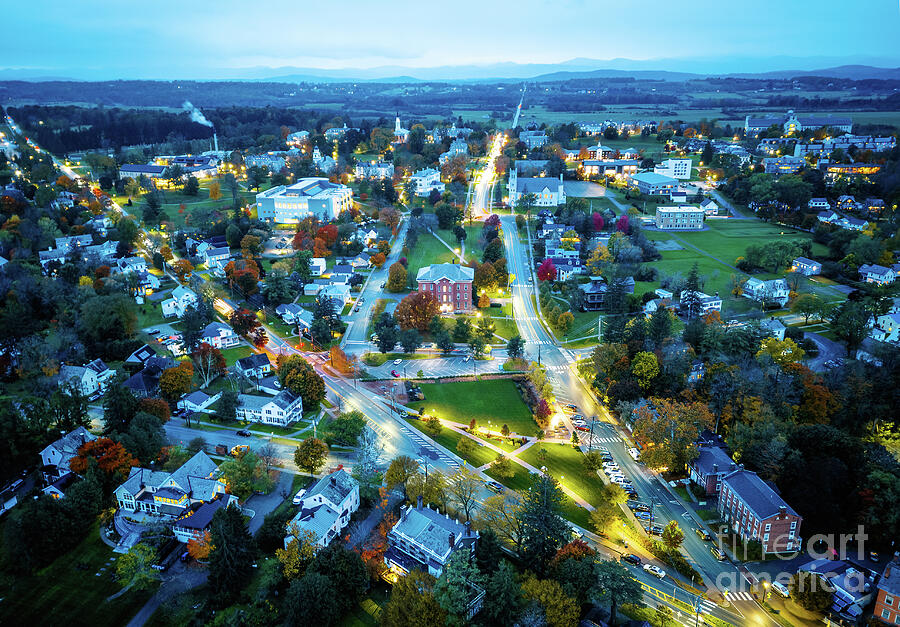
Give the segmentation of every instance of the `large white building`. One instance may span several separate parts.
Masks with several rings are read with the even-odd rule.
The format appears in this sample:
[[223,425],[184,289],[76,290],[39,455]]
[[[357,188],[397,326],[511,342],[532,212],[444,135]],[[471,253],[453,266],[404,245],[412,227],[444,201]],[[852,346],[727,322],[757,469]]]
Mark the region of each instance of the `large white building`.
[[289,186],[278,186],[257,194],[257,209],[259,219],[272,221],[283,224],[295,224],[307,217],[314,216],[323,220],[331,220],[337,217],[342,211],[349,210],[352,204],[352,190],[347,186],[330,182],[324,178],[305,178]]
[[394,166],[392,162],[376,161],[370,162],[357,162],[355,169],[355,175],[357,179],[361,179],[366,178],[375,179],[392,178],[394,173]]
[[654,167],[654,172],[661,175],[681,180],[687,180],[691,178],[692,159],[670,159],[665,160]]
[[315,545],[324,548],[349,524],[351,516],[358,508],[360,503],[358,482],[344,469],[339,469],[320,479],[302,495],[299,505],[300,510],[287,525],[288,534],[284,539],[285,548],[294,540],[293,530],[311,533],[315,538]]
[[443,193],[445,189],[445,184],[440,181],[440,171],[432,168],[427,168],[416,172],[410,177],[410,181],[414,184],[415,195],[422,197],[428,196],[432,190],[436,190],[440,193]]
[[[525,177],[519,176],[518,161],[515,167],[510,168],[508,186],[509,205],[514,206],[520,198],[529,194],[533,196],[535,206],[550,206],[555,207],[566,202],[566,194],[561,174],[559,178],[542,176],[532,177]],[[524,168],[528,173],[535,173],[534,169]],[[533,161],[529,163],[543,163],[539,161]]]
[[286,426],[302,417],[303,409],[301,396],[295,396],[287,390],[283,390],[274,397],[246,394],[239,394],[239,405],[236,411],[237,418],[249,422],[258,422],[263,424],[279,426]]

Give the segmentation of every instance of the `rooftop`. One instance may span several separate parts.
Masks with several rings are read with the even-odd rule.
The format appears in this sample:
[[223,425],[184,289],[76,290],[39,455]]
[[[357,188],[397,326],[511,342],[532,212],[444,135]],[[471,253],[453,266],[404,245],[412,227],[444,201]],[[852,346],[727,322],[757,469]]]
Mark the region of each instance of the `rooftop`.
[[723,482],[736,492],[759,519],[764,519],[777,515],[780,507],[785,507],[788,513],[796,516],[797,514],[774,490],[755,473],[747,470],[739,469],[723,477]]
[[420,268],[417,274],[416,281],[427,282],[437,281],[443,279],[447,279],[453,281],[472,281],[474,277],[474,269],[470,267],[449,263],[443,264],[434,264]]

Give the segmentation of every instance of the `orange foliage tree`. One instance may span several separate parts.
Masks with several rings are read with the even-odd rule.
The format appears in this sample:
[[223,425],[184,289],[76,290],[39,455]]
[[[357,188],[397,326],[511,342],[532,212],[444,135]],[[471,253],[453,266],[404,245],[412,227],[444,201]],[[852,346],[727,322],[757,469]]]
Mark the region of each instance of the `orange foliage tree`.
[[408,329],[412,328],[424,331],[433,317],[439,313],[439,305],[435,297],[427,292],[417,292],[404,297],[396,308],[394,317],[401,328]]
[[168,402],[160,398],[144,398],[140,400],[139,406],[140,410],[158,418],[163,422],[167,421],[171,416],[171,410]]
[[159,382],[160,390],[164,398],[170,402],[174,402],[191,389],[194,372],[193,364],[189,361],[185,360],[180,362],[177,366],[164,370],[161,375]]
[[189,540],[187,544],[187,549],[190,556],[198,562],[203,562],[208,559],[211,551],[214,547],[211,540],[211,535],[209,531],[204,531],[200,538],[194,537]]
[[187,276],[193,272],[194,268],[192,264],[186,259],[180,259],[171,264],[172,269],[176,274],[179,281],[184,282]]
[[70,462],[70,469],[77,474],[82,474],[86,472],[91,459],[95,460],[99,469],[110,477],[126,478],[130,472],[131,467],[139,465],[137,460],[125,449],[123,445],[109,438],[99,438],[84,444],[79,448],[76,456]]
[[379,252],[372,256],[370,260],[373,266],[379,269],[383,266],[386,261],[386,257],[383,253]]

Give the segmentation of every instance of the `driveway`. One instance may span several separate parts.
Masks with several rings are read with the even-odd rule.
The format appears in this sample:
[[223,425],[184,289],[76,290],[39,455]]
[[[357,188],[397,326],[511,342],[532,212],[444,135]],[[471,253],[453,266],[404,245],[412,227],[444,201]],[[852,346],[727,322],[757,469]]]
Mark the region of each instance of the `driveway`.
[[248,527],[251,534],[255,534],[261,526],[266,515],[271,512],[281,504],[285,499],[284,493],[290,498],[293,479],[293,474],[281,470],[278,481],[269,494],[251,496],[244,505],[245,508],[254,511],[254,515],[250,522]]
[[838,358],[846,357],[846,350],[844,346],[837,342],[833,341],[813,332],[804,332],[804,338],[810,340],[815,343],[819,351],[818,357],[808,360],[807,367],[814,371],[820,372],[826,369],[824,364],[829,361]]
[[163,603],[176,596],[181,594],[206,582],[208,575],[208,569],[187,566],[178,560],[172,567],[165,579],[156,592],[137,613],[127,625],[127,627],[142,627],[159,607]]

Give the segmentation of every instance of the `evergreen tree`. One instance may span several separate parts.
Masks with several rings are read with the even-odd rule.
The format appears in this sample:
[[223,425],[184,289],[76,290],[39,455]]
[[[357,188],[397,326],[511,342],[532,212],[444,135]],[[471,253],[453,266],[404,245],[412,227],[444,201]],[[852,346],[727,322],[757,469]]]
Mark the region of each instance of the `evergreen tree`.
[[242,512],[236,507],[230,506],[215,512],[210,527],[211,542],[213,546],[209,560],[209,584],[214,598],[223,606],[229,605],[249,582],[253,570],[252,566],[255,555],[255,547],[243,519]]
[[569,536],[569,526],[561,516],[563,497],[563,493],[555,479],[547,476],[532,475],[532,484],[523,496],[523,503],[519,516],[524,528],[521,553],[526,566],[540,575],[546,574],[548,564],[559,548],[565,543]]
[[479,616],[486,624],[494,626],[505,626],[514,624],[521,609],[521,593],[514,569],[507,560],[503,560],[486,584],[486,598],[489,602],[484,603]]
[[700,293],[702,288],[698,270],[698,266],[695,262],[688,275],[685,286],[682,290],[680,298],[680,306],[685,316],[689,319],[693,319],[699,315],[701,306],[700,297]]

